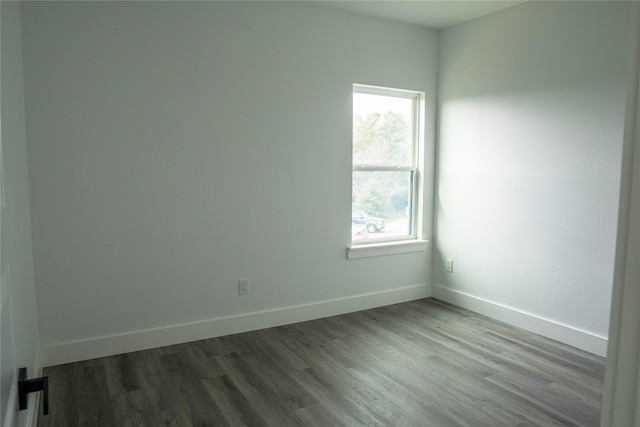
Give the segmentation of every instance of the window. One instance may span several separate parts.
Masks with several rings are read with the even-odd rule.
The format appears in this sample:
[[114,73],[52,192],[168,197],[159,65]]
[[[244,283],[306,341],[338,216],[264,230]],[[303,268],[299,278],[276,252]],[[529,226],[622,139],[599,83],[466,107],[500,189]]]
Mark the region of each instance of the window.
[[422,105],[425,94],[418,92],[361,85],[353,85],[353,127],[352,152],[353,156],[352,179],[352,247],[365,244],[417,240],[418,183],[419,165],[418,159]]

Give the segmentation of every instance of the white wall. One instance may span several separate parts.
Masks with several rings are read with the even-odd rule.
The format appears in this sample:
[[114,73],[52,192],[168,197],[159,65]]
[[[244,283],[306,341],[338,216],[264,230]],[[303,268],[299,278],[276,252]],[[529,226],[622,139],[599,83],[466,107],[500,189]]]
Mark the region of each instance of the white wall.
[[30,425],[37,408],[34,404],[35,394],[31,396],[30,411],[23,411],[16,416],[17,369],[26,366],[30,377],[38,376],[41,365],[36,310],[36,298],[30,222],[24,100],[22,66],[22,48],[19,3],[2,1],[0,5],[1,25],[0,68],[1,118],[2,171],[4,198],[4,207],[0,207],[1,217],[0,221],[1,251],[0,263],[1,285],[1,351],[0,358],[2,366],[0,396],[0,423],[4,426],[19,426]]
[[[427,29],[376,20],[299,3],[263,2],[102,2],[23,3],[25,78],[35,262],[42,342],[48,349],[67,343],[289,307],[406,288],[428,296],[431,251],[347,261],[346,247],[350,239],[350,186],[351,90],[353,82],[419,90],[427,93],[427,146],[433,146],[435,113],[437,34]],[[237,296],[237,279],[250,278],[250,296]]]
[[[613,274],[625,93],[629,3],[619,2],[531,2],[443,31],[440,45],[438,174],[436,244],[434,256],[434,295],[604,355],[606,346]],[[444,258],[454,258],[454,273],[444,273]]]

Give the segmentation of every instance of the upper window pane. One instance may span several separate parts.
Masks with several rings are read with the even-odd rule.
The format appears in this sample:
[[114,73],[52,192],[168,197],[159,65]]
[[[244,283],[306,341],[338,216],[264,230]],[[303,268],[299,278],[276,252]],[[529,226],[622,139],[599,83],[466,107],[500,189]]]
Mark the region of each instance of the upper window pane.
[[354,92],[353,97],[353,165],[411,165],[413,161],[412,157],[413,99],[388,96],[376,94]]

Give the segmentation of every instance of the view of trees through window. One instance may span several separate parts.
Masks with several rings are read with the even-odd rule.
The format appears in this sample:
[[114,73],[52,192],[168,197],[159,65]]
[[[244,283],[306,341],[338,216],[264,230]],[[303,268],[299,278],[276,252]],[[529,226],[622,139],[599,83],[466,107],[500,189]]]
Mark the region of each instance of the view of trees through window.
[[375,93],[361,93],[354,90],[353,99],[353,163],[352,186],[352,240],[371,239],[384,239],[411,235],[414,168],[413,120],[415,104],[414,99]]

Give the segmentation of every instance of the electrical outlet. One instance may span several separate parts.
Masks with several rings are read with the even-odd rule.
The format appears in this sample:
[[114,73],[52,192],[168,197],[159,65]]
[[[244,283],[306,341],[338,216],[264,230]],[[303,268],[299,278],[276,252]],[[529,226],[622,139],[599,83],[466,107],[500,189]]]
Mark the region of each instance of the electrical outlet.
[[447,259],[446,258],[445,263],[446,272],[451,273],[453,272],[453,260],[451,259]]
[[248,295],[249,291],[249,280],[243,279],[244,280],[239,280],[238,285],[238,291],[239,295]]

